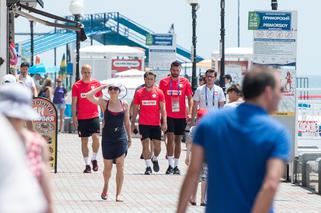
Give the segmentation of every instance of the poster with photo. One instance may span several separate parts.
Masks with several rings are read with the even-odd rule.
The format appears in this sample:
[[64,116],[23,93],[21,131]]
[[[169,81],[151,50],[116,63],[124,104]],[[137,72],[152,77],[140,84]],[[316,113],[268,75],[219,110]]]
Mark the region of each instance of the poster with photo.
[[282,97],[280,101],[278,110],[278,114],[286,115],[290,116],[295,114],[296,108],[295,99],[295,95],[296,81],[295,83],[296,70],[292,69],[281,69],[279,70],[281,83],[282,91]]

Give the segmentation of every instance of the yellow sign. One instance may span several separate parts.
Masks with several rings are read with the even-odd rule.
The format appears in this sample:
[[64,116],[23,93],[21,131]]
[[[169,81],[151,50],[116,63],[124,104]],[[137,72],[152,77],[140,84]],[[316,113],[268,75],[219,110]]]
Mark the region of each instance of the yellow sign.
[[273,112],[275,113],[271,113],[271,115],[278,116],[295,116],[295,112]]

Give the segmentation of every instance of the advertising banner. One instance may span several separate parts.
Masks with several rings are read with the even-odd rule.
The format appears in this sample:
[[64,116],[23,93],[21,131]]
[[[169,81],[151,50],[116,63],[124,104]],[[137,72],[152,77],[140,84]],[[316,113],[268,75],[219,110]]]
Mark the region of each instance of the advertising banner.
[[33,121],[33,129],[43,136],[46,141],[47,141],[49,153],[49,162],[55,173],[57,172],[57,112],[55,107],[52,102],[45,98],[37,97],[33,99],[33,108],[37,111],[40,116],[40,120]]
[[258,64],[274,65],[289,66],[295,66],[296,64],[297,35],[297,31],[276,31],[256,30],[254,32],[253,53],[253,57],[252,62]]
[[301,137],[320,137],[321,135],[321,126],[319,126],[319,122],[318,121],[306,120],[301,120],[303,121],[298,121],[298,136]]
[[130,70],[128,69],[133,69],[142,70],[142,60],[138,59],[112,59],[112,71],[120,72]]

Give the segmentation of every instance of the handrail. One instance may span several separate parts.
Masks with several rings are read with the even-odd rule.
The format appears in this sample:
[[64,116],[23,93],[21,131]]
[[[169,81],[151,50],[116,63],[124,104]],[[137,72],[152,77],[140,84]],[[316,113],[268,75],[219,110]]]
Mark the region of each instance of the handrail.
[[144,30],[149,32],[150,33],[155,33],[153,31],[136,22],[129,18],[125,16],[120,14],[119,16],[125,19],[126,19],[132,23],[140,27]]
[[[122,25],[118,25],[118,33],[121,34],[121,35],[132,39],[140,45],[146,47],[145,42],[145,38],[144,40],[143,36],[139,36],[142,35],[134,31],[129,31],[128,28]],[[114,23],[115,21],[114,22],[110,20],[105,24],[110,26],[109,27],[113,30],[113,27],[117,27],[117,23],[118,22]],[[116,30],[113,31],[116,32]]]

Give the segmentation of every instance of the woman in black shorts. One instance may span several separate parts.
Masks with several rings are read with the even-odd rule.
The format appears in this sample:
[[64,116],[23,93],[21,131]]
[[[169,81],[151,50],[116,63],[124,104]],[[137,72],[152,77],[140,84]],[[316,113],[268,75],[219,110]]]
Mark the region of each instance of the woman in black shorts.
[[[100,106],[104,113],[104,126],[102,132],[102,150],[104,161],[104,169],[103,173],[104,179],[104,185],[103,190],[100,197],[104,200],[107,200],[108,185],[111,174],[113,163],[115,160],[117,169],[116,178],[116,202],[122,202],[121,196],[121,192],[124,176],[124,159],[128,148],[131,144],[131,136],[129,114],[129,108],[127,103],[119,99],[119,94],[123,91],[124,87],[120,84],[113,83],[108,85],[103,85],[91,91],[86,94],[86,98],[92,102]],[[104,97],[95,97],[95,93],[106,88],[108,89],[107,94],[104,94]]]

